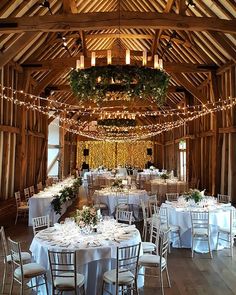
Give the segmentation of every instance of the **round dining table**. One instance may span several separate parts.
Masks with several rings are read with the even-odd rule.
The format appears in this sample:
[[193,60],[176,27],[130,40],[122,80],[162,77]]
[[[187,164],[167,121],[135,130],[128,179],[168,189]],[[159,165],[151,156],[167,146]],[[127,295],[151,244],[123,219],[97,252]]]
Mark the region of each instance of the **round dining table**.
[[[179,226],[180,230],[181,246],[182,248],[191,248],[192,237],[191,232],[192,225],[191,222],[191,216],[190,214],[191,210],[200,212],[204,212],[209,211],[210,237],[210,244],[212,250],[216,250],[218,228],[221,227],[225,228],[229,228],[230,222],[230,211],[232,207],[230,204],[217,204],[202,208],[198,206],[184,206],[176,202],[169,202],[167,200],[165,204],[164,202],[161,206],[167,208],[169,223],[173,225]],[[208,253],[208,246],[206,242],[197,239],[194,247],[196,252],[203,253]],[[172,235],[171,238],[172,246],[178,248],[180,245],[177,235]],[[218,250],[222,249],[228,246],[227,243],[221,242],[219,245]]]
[[130,225],[118,223],[113,219],[109,219],[108,218],[97,225],[96,232],[88,232],[86,228],[82,229],[77,226],[73,220],[66,220],[64,224],[56,224],[52,227],[41,231],[34,237],[30,247],[30,250],[35,261],[45,267],[50,274],[50,269],[48,255],[48,250],[61,251],[76,251],[78,267],[78,272],[84,274],[85,278],[85,282],[86,294],[93,295],[101,294],[103,272],[116,267],[116,259],[117,247],[138,244],[141,240],[140,234],[134,225]]
[[117,202],[118,198],[122,196],[127,197],[127,200],[128,204],[133,205],[138,205],[138,207],[141,203],[141,201],[146,202],[147,202],[149,197],[146,190],[142,190],[134,188],[130,189],[125,189],[119,190],[112,188],[108,187],[100,190],[96,190],[94,193],[94,200],[97,201],[99,200],[100,202],[105,203],[108,207],[110,215],[114,214],[117,204]]

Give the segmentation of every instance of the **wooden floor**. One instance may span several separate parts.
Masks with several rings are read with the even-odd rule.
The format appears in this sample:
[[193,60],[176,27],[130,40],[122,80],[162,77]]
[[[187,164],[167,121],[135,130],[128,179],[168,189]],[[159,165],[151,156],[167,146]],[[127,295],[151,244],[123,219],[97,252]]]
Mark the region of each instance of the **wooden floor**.
[[[234,258],[229,257],[229,250],[215,251],[213,253],[213,259],[210,259],[208,255],[202,254],[196,254],[194,259],[192,259],[190,249],[172,249],[172,250],[168,258],[168,264],[172,287],[170,288],[165,288],[165,295],[231,295],[236,294],[236,251]],[[9,221],[5,229],[6,231],[6,235],[20,241],[22,245],[22,250],[28,250],[33,236],[32,229],[28,227],[26,221],[21,220],[15,227],[13,221]],[[146,277],[144,288],[140,290],[140,295],[156,295],[161,294],[159,286],[158,278],[150,277]],[[66,214],[67,217],[76,207],[82,205],[81,204],[74,204],[74,206],[70,208]],[[14,288],[14,294],[19,294],[19,289]],[[5,294],[9,294],[9,284],[5,293]],[[0,265],[0,274],[1,276],[2,265]]]

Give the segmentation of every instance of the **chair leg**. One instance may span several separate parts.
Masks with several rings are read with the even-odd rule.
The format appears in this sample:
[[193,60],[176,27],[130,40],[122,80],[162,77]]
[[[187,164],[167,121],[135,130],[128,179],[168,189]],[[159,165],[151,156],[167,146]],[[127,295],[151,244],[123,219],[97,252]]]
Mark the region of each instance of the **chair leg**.
[[101,295],[103,295],[104,287],[104,283],[105,283],[103,279],[102,287],[102,291]]
[[178,231],[179,243],[179,247],[182,248],[181,238],[180,233],[180,231]]
[[4,267],[3,277],[2,286],[2,294],[4,294],[6,280],[7,270],[7,262],[5,262]]
[[18,211],[16,215],[15,223],[16,225],[18,218]]
[[14,280],[13,275],[15,274],[12,274],[11,282],[10,289],[10,295],[12,295],[13,288]]
[[83,284],[82,289],[83,291],[83,295],[85,295],[85,285]]
[[144,239],[145,229],[144,223],[143,225],[142,236],[143,240]]
[[20,291],[20,295],[24,295],[24,282],[22,282],[21,285]]
[[144,241],[146,241],[147,237],[147,225],[145,225],[144,228]]
[[191,256],[193,259],[194,255],[194,238],[192,235],[192,243]]
[[161,290],[161,294],[164,295],[164,291],[163,280],[162,270],[160,270],[160,278]]
[[167,265],[166,268],[166,276],[169,288],[171,288],[171,284],[168,270]]
[[44,274],[44,278],[46,290],[46,294],[49,295],[48,285],[47,282],[47,278],[46,274]]
[[139,295],[138,285],[137,280],[137,278],[136,278],[134,283],[135,285],[135,294]]
[[210,245],[210,238],[208,236],[208,244],[209,250],[210,258],[212,258],[212,253]]
[[171,253],[171,243],[172,242],[168,241],[168,253]]
[[216,250],[218,250],[219,237],[220,233],[219,230],[217,236]]

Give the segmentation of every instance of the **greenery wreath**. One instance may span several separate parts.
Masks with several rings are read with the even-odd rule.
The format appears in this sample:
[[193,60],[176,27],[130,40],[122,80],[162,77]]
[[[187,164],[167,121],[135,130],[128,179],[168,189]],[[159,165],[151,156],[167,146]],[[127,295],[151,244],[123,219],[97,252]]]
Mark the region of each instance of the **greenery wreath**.
[[169,76],[163,71],[156,69],[131,65],[109,65],[105,66],[96,66],[84,69],[74,70],[71,72],[70,79],[70,85],[75,95],[82,101],[92,100],[98,103],[102,101],[111,93],[118,92],[127,99],[127,95],[131,99],[138,97],[144,99],[151,99],[159,105],[162,105],[164,101],[169,81]]

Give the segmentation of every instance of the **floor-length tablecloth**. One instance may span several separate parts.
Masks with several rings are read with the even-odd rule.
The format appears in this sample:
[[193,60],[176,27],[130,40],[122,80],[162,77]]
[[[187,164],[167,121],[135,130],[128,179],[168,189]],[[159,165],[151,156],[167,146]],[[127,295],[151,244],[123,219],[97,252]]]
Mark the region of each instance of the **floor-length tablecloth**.
[[37,194],[33,195],[29,200],[29,219],[28,223],[30,227],[32,224],[32,218],[38,217],[40,216],[49,215],[51,223],[53,224],[58,221],[61,215],[65,213],[67,207],[71,205],[72,201],[68,201],[63,204],[62,207],[61,214],[56,214],[53,209],[51,205],[51,201],[53,200],[53,196],[58,194],[61,189],[63,189],[63,187],[72,185],[72,184],[74,180],[73,178],[67,178],[65,180],[45,189]]
[[[192,228],[191,221],[190,208],[186,208],[176,207],[174,202],[172,206],[169,202],[168,204],[162,204],[162,206],[167,208],[169,220],[169,223],[180,227],[181,243],[181,247],[186,248],[191,248],[191,243],[192,239],[191,232],[191,226]],[[210,241],[211,249],[216,250],[218,227],[229,227],[230,217],[230,206],[218,205],[213,209],[209,209],[210,219],[209,224],[210,222],[210,230],[211,234]],[[196,252],[203,253],[208,252],[208,246],[206,242],[198,240],[197,239],[194,247]],[[177,235],[172,235],[172,247],[180,247],[179,241]],[[221,243],[219,249],[228,246],[224,243]],[[192,210],[198,210],[202,210],[199,208],[192,208]]]
[[115,267],[116,250],[118,246],[134,245],[142,241],[138,230],[133,226],[127,226],[110,221],[115,225],[109,230],[104,230],[104,233],[94,233],[87,235],[82,235],[72,226],[66,227],[66,224],[63,230],[63,225],[44,230],[35,236],[30,246],[30,250],[35,261],[45,267],[49,271],[48,249],[52,249],[58,251],[71,251],[75,250],[77,255],[78,271],[85,275],[86,285],[86,294],[93,295],[101,294],[102,278],[103,273],[108,270]]
[[148,195],[146,191],[145,190],[133,189],[128,190],[124,191],[115,191],[109,188],[105,188],[105,189],[95,191],[94,196],[95,202],[98,197],[100,202],[107,204],[110,214],[113,214],[117,205],[117,201],[120,196],[127,196],[128,204],[139,205],[140,205],[141,201],[145,201],[144,202],[148,201]]

